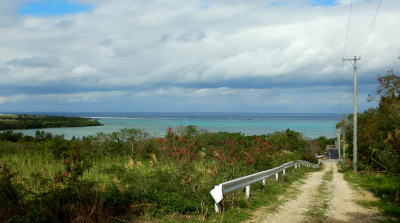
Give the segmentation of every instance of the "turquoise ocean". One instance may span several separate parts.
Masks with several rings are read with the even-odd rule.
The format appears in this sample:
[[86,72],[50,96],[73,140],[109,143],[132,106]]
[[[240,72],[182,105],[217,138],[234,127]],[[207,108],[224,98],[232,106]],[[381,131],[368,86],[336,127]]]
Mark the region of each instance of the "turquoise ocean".
[[53,128],[41,129],[19,130],[17,131],[30,135],[34,135],[37,130],[42,130],[57,135],[64,135],[65,138],[80,137],[94,135],[99,132],[109,133],[118,131],[124,128],[137,128],[148,132],[154,136],[163,136],[168,128],[176,128],[180,126],[195,125],[201,129],[205,129],[211,132],[217,132],[221,131],[230,132],[240,132],[246,135],[252,135],[267,134],[276,131],[282,131],[289,129],[301,132],[305,137],[314,138],[321,136],[331,137],[335,137],[335,126],[342,116],[338,114],[329,114],[285,113],[185,113],[164,113],[148,112],[144,113],[132,112],[112,112],[56,113],[34,113],[37,114],[88,117],[99,120],[104,126],[65,128]]

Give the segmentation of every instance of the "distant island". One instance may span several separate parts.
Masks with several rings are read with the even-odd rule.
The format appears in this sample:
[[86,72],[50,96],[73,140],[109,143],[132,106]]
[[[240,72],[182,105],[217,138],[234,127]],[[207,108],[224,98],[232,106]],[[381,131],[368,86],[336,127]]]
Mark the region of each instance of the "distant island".
[[0,130],[25,129],[47,128],[70,127],[98,126],[103,125],[99,121],[89,118],[74,117],[56,116],[34,115],[10,114],[0,114]]

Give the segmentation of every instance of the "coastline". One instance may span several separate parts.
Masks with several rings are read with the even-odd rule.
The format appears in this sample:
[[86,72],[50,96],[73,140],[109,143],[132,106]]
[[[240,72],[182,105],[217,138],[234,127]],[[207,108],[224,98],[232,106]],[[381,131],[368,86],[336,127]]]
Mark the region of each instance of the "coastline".
[[13,114],[0,114],[0,130],[18,130],[33,129],[56,128],[76,127],[99,126],[104,125],[97,120],[89,118],[84,118],[76,116],[74,117],[41,115]]
[[[186,117],[169,117],[171,118],[159,117],[131,118],[120,118],[121,116],[116,117],[102,118],[97,120],[103,124],[102,126],[91,126],[85,127],[63,128],[37,129],[46,131],[57,135],[64,134],[66,138],[89,136],[100,132],[107,133],[117,132],[124,128],[134,128],[143,130],[154,136],[164,136],[168,128],[176,128],[182,126],[194,125],[209,132],[220,132],[241,133],[245,135],[258,135],[269,134],[278,131],[284,131],[288,129],[300,132],[304,137],[311,138],[316,138],[323,136],[330,138],[335,136],[335,126],[337,122],[334,118],[306,118],[285,116],[277,119],[274,117],[265,117],[261,119],[256,119],[253,117],[249,119],[245,117],[224,118],[218,117],[193,117],[182,115]],[[31,135],[35,133],[36,129],[31,129],[18,131]]]

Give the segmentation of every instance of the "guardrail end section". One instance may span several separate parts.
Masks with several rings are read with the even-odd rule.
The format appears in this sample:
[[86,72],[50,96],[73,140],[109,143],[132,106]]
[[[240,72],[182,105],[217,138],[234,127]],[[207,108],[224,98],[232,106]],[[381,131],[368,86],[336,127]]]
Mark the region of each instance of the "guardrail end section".
[[216,204],[217,203],[218,203],[222,201],[223,199],[222,185],[220,184],[221,185],[216,185],[210,192],[210,193],[213,198]]
[[221,185],[216,185],[210,192],[210,193],[213,198],[215,202],[215,210],[217,213],[220,212],[220,204],[219,204],[223,199],[222,185],[220,184]]

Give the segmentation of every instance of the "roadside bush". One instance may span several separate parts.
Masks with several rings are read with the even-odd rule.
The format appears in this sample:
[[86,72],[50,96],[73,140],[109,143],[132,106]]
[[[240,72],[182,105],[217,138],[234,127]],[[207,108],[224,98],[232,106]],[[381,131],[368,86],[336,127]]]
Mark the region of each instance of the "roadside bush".
[[1,163],[0,164],[0,222],[4,222],[10,217],[23,211],[23,207],[26,205],[23,202],[23,197],[25,193],[24,188],[18,183],[14,181],[15,173],[13,173],[9,167]]
[[333,138],[329,138],[322,136],[319,137],[313,140],[312,141],[318,145],[320,150],[325,151],[326,146],[330,145],[334,145],[335,144],[335,140],[337,139]]
[[0,135],[0,140],[8,141],[13,142],[22,141],[22,140],[24,137],[22,133],[20,133],[14,132],[10,130],[6,130],[8,131],[1,132]]
[[101,202],[104,208],[108,213],[108,215],[112,216],[116,216],[127,213],[133,200],[131,194],[124,191],[118,188],[118,186],[113,183],[104,190],[105,191],[101,193]]
[[65,140],[64,138],[60,136],[57,136],[55,137],[49,141],[48,142],[47,147],[54,156],[57,159],[61,159],[65,153],[66,153],[71,149],[70,142],[69,140]]

